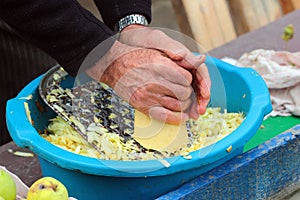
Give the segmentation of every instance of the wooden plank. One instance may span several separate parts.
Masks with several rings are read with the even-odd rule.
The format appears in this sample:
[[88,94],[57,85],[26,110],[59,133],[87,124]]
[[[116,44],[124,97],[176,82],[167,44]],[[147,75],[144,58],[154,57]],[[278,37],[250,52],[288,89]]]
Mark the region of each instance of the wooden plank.
[[234,24],[238,34],[242,34],[256,29],[269,23],[277,19],[282,16],[280,4],[278,0],[228,0],[230,11],[232,14]]
[[278,19],[283,15],[279,0],[265,0],[263,1],[264,5],[264,9],[266,10],[269,22],[270,22],[274,21]]
[[279,0],[284,14],[286,14],[295,10],[300,9],[300,1],[298,0]]
[[248,24],[249,23],[244,23],[246,20],[246,15],[245,17],[243,10],[240,8],[244,7],[242,5],[242,1],[238,0],[228,0],[228,4],[232,18],[233,24],[234,24],[237,35],[240,35],[249,31],[250,30]]
[[[184,44],[192,51],[203,53],[202,49],[199,46],[200,43],[203,45],[203,43],[204,42],[199,42],[201,39],[205,42],[204,46],[208,46],[210,45],[210,41],[203,38],[199,39],[199,38],[196,39],[195,32],[195,30],[192,30],[192,24],[190,23],[189,22],[188,16],[186,12],[186,9],[183,4],[182,0],[172,0],[171,2],[174,10],[175,12],[176,19],[181,32],[181,33],[185,34],[183,35],[185,36],[177,39]],[[197,43],[196,43],[192,40],[196,40],[197,41]]]
[[237,0],[241,2],[241,7],[239,8],[242,12],[242,15],[244,15],[244,21],[239,22],[242,23],[244,23],[248,25],[249,31],[254,30],[256,27],[257,22],[258,22],[257,18],[252,2],[248,0],[242,0],[244,1]]
[[[180,16],[181,20],[178,20],[181,31],[185,31],[184,29],[187,25],[188,24],[191,31],[191,36],[205,49],[212,49],[213,47],[210,38],[209,33],[205,30],[207,29],[205,21],[203,16],[201,12],[199,12],[199,5],[197,1],[195,0],[191,1],[187,0],[174,0],[174,2],[172,1],[173,5],[175,4],[174,3],[178,4],[177,8],[177,10],[175,5],[176,12],[181,9],[185,11],[183,13],[181,10],[181,15],[183,14],[184,16]],[[184,18],[186,18],[186,21],[183,21]]]
[[254,30],[268,23],[268,18],[264,9],[264,8],[263,4],[261,0],[247,0],[239,1],[241,0],[236,0],[232,2],[240,1],[240,5],[241,7],[236,9],[240,9],[242,13],[243,16],[244,14],[244,21],[239,22],[241,23],[245,23],[248,27],[250,32],[251,31]]
[[199,4],[198,0],[192,0],[194,1],[187,0],[183,0],[183,3],[186,10],[187,10],[189,22],[191,26],[193,32],[194,38],[197,42],[199,42],[203,49],[208,50],[212,49],[214,46],[211,38],[212,38],[208,30],[207,26],[208,22],[206,21],[205,17],[201,11],[202,7],[199,6]]
[[291,1],[293,5],[294,10],[299,9],[300,9],[300,1],[298,0],[291,0]]
[[293,0],[280,0],[280,3],[283,13],[286,14],[293,11],[294,9],[294,5],[292,1]]
[[251,20],[253,23],[253,28],[251,29],[250,27],[250,30],[252,30],[256,29],[269,23],[268,14],[267,16],[267,11],[265,9],[264,2],[267,2],[264,0],[247,0],[251,2],[253,11],[255,14],[255,16],[256,22],[255,22]]
[[190,31],[189,35],[193,37],[196,41],[200,43],[203,48],[207,51],[213,48],[221,45],[235,38],[236,36],[235,31],[229,11],[229,10],[226,4],[226,0],[210,1],[212,0],[173,0],[172,3],[174,8],[177,15],[177,20],[179,24],[181,31],[185,33],[186,30]]
[[226,0],[213,0],[214,5],[215,9],[215,14],[217,15],[219,23],[219,25],[223,34],[223,38],[224,42],[228,42],[236,38],[236,33],[232,20],[227,2]]
[[214,6],[213,1],[209,0],[200,0],[202,1],[197,1],[198,3],[198,7],[199,11],[203,17],[203,21],[199,21],[198,23],[205,23],[206,27],[206,29],[205,29],[208,33],[209,36],[208,36],[211,41],[212,48],[213,47],[219,46],[224,43],[223,37],[223,33],[220,27],[220,25]]
[[192,32],[190,23],[188,23],[188,20],[186,10],[183,6],[183,4],[181,0],[173,0],[171,1],[175,14],[176,12],[176,20],[182,33],[183,33],[193,38],[194,37],[193,32]]

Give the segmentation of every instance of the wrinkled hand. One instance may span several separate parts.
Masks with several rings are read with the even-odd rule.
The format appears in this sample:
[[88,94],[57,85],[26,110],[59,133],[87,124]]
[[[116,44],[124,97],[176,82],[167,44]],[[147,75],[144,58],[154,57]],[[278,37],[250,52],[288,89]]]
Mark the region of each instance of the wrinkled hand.
[[116,41],[109,51],[94,67],[90,68],[87,72],[93,78],[107,84],[114,89],[119,96],[130,103],[134,107],[144,113],[149,114],[154,118],[165,121],[172,124],[178,124],[188,119],[190,115],[189,110],[192,103],[196,101],[196,97],[193,94],[193,89],[191,86],[193,79],[192,74],[187,70],[178,65],[162,52],[154,49],[136,48],[127,46]]
[[211,83],[208,71],[206,65],[204,64],[205,60],[205,56],[196,56],[185,47],[184,45],[177,41],[172,39],[163,32],[159,30],[149,28],[138,25],[132,25],[127,27],[122,31],[120,39],[121,42],[128,45],[137,47],[157,49],[163,52],[178,65],[190,71],[193,76],[193,81],[192,85],[195,92],[197,96],[197,100],[192,102],[190,109],[189,116],[195,119],[199,118],[199,114],[204,114],[205,111],[210,99],[210,91]]

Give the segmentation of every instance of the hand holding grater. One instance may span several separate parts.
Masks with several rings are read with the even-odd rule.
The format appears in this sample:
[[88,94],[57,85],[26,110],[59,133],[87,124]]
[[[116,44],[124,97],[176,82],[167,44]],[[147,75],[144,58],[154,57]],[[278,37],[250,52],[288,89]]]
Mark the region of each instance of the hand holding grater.
[[[130,139],[134,139],[135,144],[139,147],[139,150],[143,152],[148,151],[157,151],[158,148],[151,149],[152,145],[148,145],[149,141],[151,142],[155,141],[139,139],[135,141],[134,134],[134,108],[116,94],[113,89],[102,83],[100,83],[90,78],[86,75],[82,74],[80,78],[75,79],[71,77],[59,66],[55,66],[47,72],[40,82],[39,91],[41,97],[49,107],[53,110],[78,132],[82,137],[92,145],[95,149],[99,150],[96,139],[91,139],[94,137],[89,134],[89,129],[95,130],[98,134],[110,132],[117,133],[125,142]],[[188,138],[187,139],[187,133],[185,138],[179,138],[178,142],[184,144]],[[76,82],[80,80],[80,85]],[[145,146],[141,145],[140,142],[144,144]]]

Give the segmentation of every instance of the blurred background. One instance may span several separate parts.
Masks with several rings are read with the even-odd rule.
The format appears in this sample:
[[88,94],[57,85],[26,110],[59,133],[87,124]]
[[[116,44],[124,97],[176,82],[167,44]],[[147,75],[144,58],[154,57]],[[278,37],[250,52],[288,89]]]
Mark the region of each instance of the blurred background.
[[[240,35],[254,30],[267,24],[279,18],[288,13],[300,8],[300,0],[152,0],[152,18],[151,26],[167,28],[181,32],[191,37],[201,44],[202,47],[208,51],[226,43],[234,39]],[[95,7],[92,0],[79,0],[83,6],[91,11],[100,18],[99,13]]]

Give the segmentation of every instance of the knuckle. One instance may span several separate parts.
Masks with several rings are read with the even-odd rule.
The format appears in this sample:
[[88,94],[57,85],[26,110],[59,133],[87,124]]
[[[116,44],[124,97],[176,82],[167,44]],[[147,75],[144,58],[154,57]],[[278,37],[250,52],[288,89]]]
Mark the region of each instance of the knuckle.
[[189,85],[190,84],[191,84],[193,80],[193,77],[191,73],[187,72],[186,75],[186,77],[185,78]]
[[182,103],[181,107],[183,111],[187,110],[191,105],[192,103],[191,99],[188,99]]
[[152,29],[151,31],[151,35],[152,34],[157,37],[166,37],[166,35],[163,31],[156,29]]
[[175,51],[174,49],[174,54],[175,54],[183,58],[185,58],[187,54],[187,51],[184,47],[183,49],[183,44],[182,46],[179,42],[175,41],[175,44],[178,45],[178,49],[177,47]]
[[146,100],[146,94],[140,90],[137,90],[133,92],[130,98],[130,102],[135,105],[142,104],[140,103],[144,101],[145,98]]
[[177,95],[176,93],[178,99],[183,100],[184,100],[188,99],[191,95],[193,91],[191,87],[186,87],[182,88],[183,89],[177,91]]

